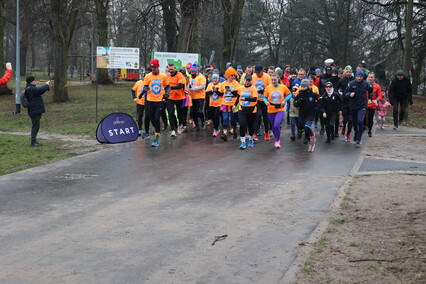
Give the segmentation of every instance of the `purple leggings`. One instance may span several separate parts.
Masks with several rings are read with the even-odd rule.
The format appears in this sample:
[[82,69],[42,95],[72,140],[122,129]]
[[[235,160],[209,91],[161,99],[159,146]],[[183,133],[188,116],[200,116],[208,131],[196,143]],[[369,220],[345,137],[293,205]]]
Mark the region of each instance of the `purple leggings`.
[[285,112],[283,111],[278,111],[280,112],[272,113],[268,113],[269,120],[272,126],[272,131],[276,141],[280,141],[280,137],[281,127],[280,127],[285,115]]

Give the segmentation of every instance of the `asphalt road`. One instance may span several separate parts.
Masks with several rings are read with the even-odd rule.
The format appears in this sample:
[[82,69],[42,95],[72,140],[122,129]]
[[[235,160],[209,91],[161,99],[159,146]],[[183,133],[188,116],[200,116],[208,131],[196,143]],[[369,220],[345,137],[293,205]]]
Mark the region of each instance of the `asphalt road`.
[[[280,150],[274,150],[272,141],[259,141],[253,149],[238,150],[239,140],[222,141],[211,137],[209,131],[186,133],[173,140],[165,134],[161,138],[159,148],[152,148],[149,141],[140,139],[136,142],[112,146],[105,150],[0,177],[0,283],[279,283],[298,253],[298,244],[308,237],[325,215],[338,189],[345,181],[362,149],[352,143],[346,143],[341,136],[331,144],[324,144],[325,138],[320,136],[314,153],[308,153],[301,140],[292,143],[285,128]],[[216,236],[228,235],[213,245]]]

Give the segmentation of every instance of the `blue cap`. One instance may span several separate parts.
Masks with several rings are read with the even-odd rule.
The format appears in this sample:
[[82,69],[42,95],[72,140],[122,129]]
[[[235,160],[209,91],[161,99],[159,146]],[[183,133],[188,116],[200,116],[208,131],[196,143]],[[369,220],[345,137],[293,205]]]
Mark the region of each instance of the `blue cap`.
[[320,68],[316,68],[315,71],[316,72],[321,72],[321,69]]
[[353,70],[353,69],[351,65],[348,65],[344,68],[351,71]]
[[365,74],[364,71],[360,70],[356,71],[355,77],[356,76],[363,76],[363,78]]
[[219,74],[216,74],[216,73],[212,75],[212,78],[218,78],[219,80],[219,77],[220,79]]

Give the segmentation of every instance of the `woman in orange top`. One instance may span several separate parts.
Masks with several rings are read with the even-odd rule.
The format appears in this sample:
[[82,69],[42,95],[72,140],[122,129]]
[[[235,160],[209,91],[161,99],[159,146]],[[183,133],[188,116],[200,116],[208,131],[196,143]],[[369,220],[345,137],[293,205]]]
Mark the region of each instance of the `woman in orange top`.
[[[142,134],[142,123],[145,107],[145,96],[144,96],[146,92],[144,90],[144,80],[140,80],[136,82],[132,88],[132,95],[133,99],[136,104],[136,117],[139,130],[139,136],[143,135]],[[150,123],[148,111],[146,112],[145,113],[145,119],[144,123],[145,131],[145,135],[141,138],[145,138],[149,137],[149,125]]]
[[227,137],[229,124],[229,120],[231,120],[232,133],[235,134],[235,139],[236,137],[237,113],[233,113],[233,109],[236,104],[237,99],[238,95],[238,91],[240,84],[236,81],[237,71],[231,67],[226,70],[225,75],[227,79],[226,81],[221,83],[220,92],[223,96],[222,103],[222,119],[223,133],[220,138],[227,142]]
[[205,118],[203,110],[205,96],[206,78],[201,74],[199,72],[198,65],[194,63],[190,69],[191,77],[188,88],[192,101],[193,105],[191,108],[192,116],[194,123],[193,128],[197,128],[199,131],[199,118],[201,121],[201,128],[204,128]]
[[220,112],[220,107],[222,103],[222,100],[221,95],[219,91],[220,87],[219,76],[218,74],[213,74],[212,79],[212,83],[210,83],[207,87],[206,91],[206,95],[209,96],[209,100],[210,116],[212,117],[213,121],[213,127],[214,129],[213,133],[213,137],[217,137],[220,131],[219,128],[219,122],[221,113]]
[[268,116],[270,122],[272,126],[272,131],[274,135],[275,139],[275,148],[280,148],[280,136],[281,128],[280,126],[284,118],[285,114],[285,106],[286,104],[284,100],[285,98],[290,92],[288,88],[285,85],[279,84],[280,79],[277,73],[274,73],[271,78],[272,84],[266,87],[264,94],[264,101],[267,106]]
[[245,136],[248,128],[249,136],[248,147],[253,147],[254,145],[253,135],[254,135],[256,119],[257,115],[257,101],[258,95],[256,87],[252,85],[252,75],[246,75],[245,80],[244,86],[238,89],[239,98],[238,102],[240,108],[238,112],[238,117],[240,125],[240,134],[241,144],[239,148],[242,150],[246,149],[246,141]]

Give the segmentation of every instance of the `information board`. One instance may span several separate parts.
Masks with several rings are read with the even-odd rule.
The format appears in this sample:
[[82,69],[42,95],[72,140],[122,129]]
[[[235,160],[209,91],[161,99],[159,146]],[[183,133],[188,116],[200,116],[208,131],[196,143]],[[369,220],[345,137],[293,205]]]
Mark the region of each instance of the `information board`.
[[96,68],[104,68],[127,69],[139,69],[139,48],[123,47],[104,47],[98,46],[96,54]]
[[163,73],[168,63],[174,63],[177,68],[179,68],[188,63],[192,63],[191,64],[195,63],[199,64],[201,61],[201,56],[200,54],[192,53],[182,53],[162,52],[153,52],[152,54],[152,58],[155,58],[159,60],[160,65],[160,69]]

